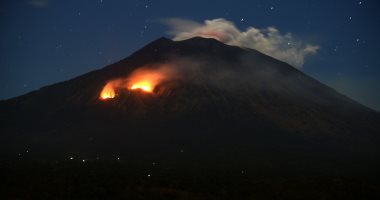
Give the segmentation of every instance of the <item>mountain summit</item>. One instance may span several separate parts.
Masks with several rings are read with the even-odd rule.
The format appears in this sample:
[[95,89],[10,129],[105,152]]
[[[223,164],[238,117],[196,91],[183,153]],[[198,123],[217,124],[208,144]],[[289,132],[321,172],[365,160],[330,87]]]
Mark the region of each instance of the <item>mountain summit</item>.
[[375,171],[378,163],[379,147],[380,114],[348,98],[291,66],[252,49],[246,49],[224,44],[216,40],[197,37],[182,41],[173,41],[165,38],[161,38],[152,42],[123,60],[100,69],[63,82],[48,86],[18,97],[0,102],[0,142],[1,154],[10,159],[18,159],[20,152],[30,151],[31,157],[58,160],[73,155],[90,160],[98,157],[108,159],[118,156],[132,164],[159,162],[169,169],[207,169],[241,171],[264,171],[268,173],[303,171],[317,173],[353,172],[361,174]]

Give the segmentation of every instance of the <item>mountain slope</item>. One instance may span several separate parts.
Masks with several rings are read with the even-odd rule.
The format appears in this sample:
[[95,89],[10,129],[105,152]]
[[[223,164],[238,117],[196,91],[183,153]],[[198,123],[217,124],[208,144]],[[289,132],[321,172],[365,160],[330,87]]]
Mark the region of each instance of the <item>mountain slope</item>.
[[[331,169],[351,162],[353,167],[364,168],[363,162],[378,163],[379,128],[380,114],[375,112],[340,94],[287,64],[265,55],[255,50],[229,46],[212,39],[198,38],[175,42],[165,38],[160,38],[123,60],[99,70],[91,72],[68,81],[55,84],[27,94],[0,103],[1,135],[1,154],[11,157],[27,149],[37,155],[60,157],[71,155],[78,155],[90,157],[122,155],[139,160],[164,160],[175,165],[178,152],[185,149],[191,159],[200,165],[218,163],[228,167],[257,166],[258,161],[275,165],[289,159],[289,169],[293,168],[295,164],[309,168],[315,164]],[[119,92],[117,98],[101,101],[98,96],[109,80],[126,77],[142,66],[154,69],[159,63],[179,70],[179,78],[163,81],[156,86],[153,93],[128,90]],[[367,164],[375,169],[376,164]]]

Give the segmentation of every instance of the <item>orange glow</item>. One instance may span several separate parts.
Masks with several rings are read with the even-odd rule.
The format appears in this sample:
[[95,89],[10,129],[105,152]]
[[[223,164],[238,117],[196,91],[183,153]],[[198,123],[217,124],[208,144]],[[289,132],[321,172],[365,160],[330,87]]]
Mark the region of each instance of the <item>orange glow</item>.
[[115,97],[115,90],[113,86],[112,82],[108,83],[107,83],[101,92],[100,97],[100,98],[104,100],[107,99],[111,99]]
[[225,41],[225,37],[223,33],[217,31],[209,30],[200,30],[199,33],[200,36],[206,38],[212,38],[222,42]]
[[161,81],[169,79],[169,77],[172,78],[173,74],[172,70],[166,66],[163,66],[163,67],[152,69],[141,68],[136,70],[128,77],[127,88],[133,90],[140,89],[146,92],[153,92],[155,88]]
[[127,90],[137,90],[139,89],[145,92],[153,93],[156,86],[160,83],[165,80],[171,79],[175,77],[175,72],[174,74],[173,68],[171,68],[166,65],[162,66],[157,66],[149,68],[147,67],[141,67],[131,73],[128,77],[111,80],[105,85],[100,94],[99,98],[102,100],[111,99],[116,97],[116,91]]
[[132,85],[131,88],[132,90],[139,89],[140,89],[147,92],[151,92],[153,91],[152,84],[148,81],[140,81],[142,82],[138,82]]

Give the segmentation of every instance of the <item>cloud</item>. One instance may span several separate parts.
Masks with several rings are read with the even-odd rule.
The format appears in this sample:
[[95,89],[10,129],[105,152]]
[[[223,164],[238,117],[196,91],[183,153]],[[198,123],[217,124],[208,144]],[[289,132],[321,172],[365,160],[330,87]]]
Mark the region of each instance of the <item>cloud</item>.
[[32,6],[39,8],[44,8],[48,6],[49,2],[49,0],[28,0],[27,3]]
[[240,31],[234,24],[234,23],[225,19],[221,18],[209,20],[205,20],[204,23],[199,23],[189,20],[173,18],[163,20],[163,23],[169,26],[170,30],[168,32],[169,35],[173,36],[173,40],[179,41],[191,38],[197,36],[216,39],[226,44],[255,49],[275,58],[286,62],[298,68],[302,68],[306,56],[315,54],[319,48],[317,45],[305,44],[299,40],[296,40],[291,33],[281,34],[279,30],[274,27],[270,27],[263,29],[252,27],[247,28],[246,31]]

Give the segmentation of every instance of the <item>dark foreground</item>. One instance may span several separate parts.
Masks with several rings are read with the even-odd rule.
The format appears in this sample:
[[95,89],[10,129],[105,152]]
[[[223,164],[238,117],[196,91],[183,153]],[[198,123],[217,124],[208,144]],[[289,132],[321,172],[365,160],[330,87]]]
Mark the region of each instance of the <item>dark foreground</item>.
[[63,161],[39,161],[17,160],[1,163],[1,199],[347,199],[380,199],[380,185],[377,176],[362,175],[358,176],[343,174],[335,174],[291,173],[285,175],[280,172],[267,174],[263,169],[257,171],[228,169],[211,169],[194,165],[189,167],[180,166],[174,167],[169,167],[161,163],[130,164],[122,159],[104,160],[97,158],[83,162],[81,158],[68,159]]

